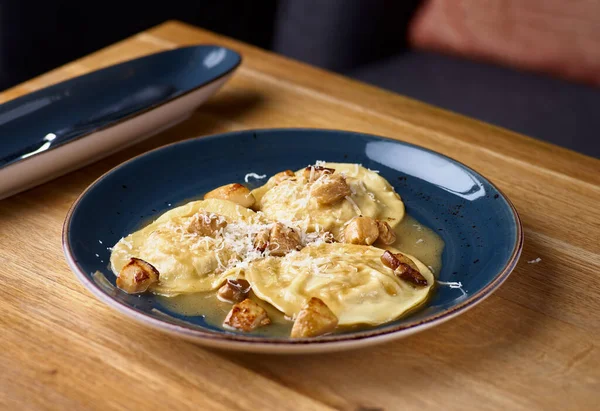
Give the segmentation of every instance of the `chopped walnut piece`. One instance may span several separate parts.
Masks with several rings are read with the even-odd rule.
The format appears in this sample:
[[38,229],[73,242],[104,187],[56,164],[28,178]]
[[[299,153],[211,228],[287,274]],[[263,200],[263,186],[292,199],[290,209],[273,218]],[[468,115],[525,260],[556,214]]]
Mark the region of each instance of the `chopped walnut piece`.
[[345,243],[365,245],[370,245],[376,241],[379,235],[379,231],[378,226],[375,220],[369,217],[353,217],[345,226],[343,232],[343,240]]
[[401,254],[393,254],[386,250],[381,257],[382,263],[393,270],[397,277],[416,286],[424,286],[428,285],[427,279],[421,274],[417,266],[411,259]]
[[267,325],[271,323],[266,311],[261,306],[249,299],[246,299],[241,302],[234,305],[225,319],[223,325],[226,326],[248,332],[253,330],[261,326]]
[[377,220],[376,221],[379,233],[379,239],[383,244],[388,245],[393,244],[396,240],[396,235],[390,225],[386,222]]
[[314,197],[319,205],[332,205],[342,200],[346,197],[352,194],[344,176],[340,174],[328,174],[313,183],[310,192],[311,196]]
[[329,174],[333,174],[336,170],[332,168],[328,168],[320,166],[310,166],[305,168],[303,172],[303,176],[305,180],[309,183],[311,183],[317,180],[324,175]]
[[299,234],[294,230],[278,222],[273,225],[270,232],[268,244],[268,248],[270,255],[278,257],[285,255],[291,251],[300,250],[301,248],[301,240]]
[[336,242],[334,235],[331,232],[327,231],[325,232],[323,232],[320,237],[325,243],[332,243]]
[[232,184],[224,185],[205,194],[204,199],[211,199],[211,198],[231,201],[243,207],[251,207],[255,202],[255,198],[248,188],[238,183],[234,183]]
[[314,337],[328,333],[334,330],[338,323],[338,319],[336,316],[322,300],[312,297],[298,314],[295,320],[290,337],[295,338]]
[[213,213],[201,211],[191,217],[187,224],[187,232],[194,233],[204,236],[214,237],[218,231],[227,226],[227,222],[223,216]]
[[251,288],[249,282],[243,279],[228,279],[224,285],[219,289],[217,295],[220,300],[227,302],[235,303],[240,302],[247,298]]
[[144,293],[153,284],[157,283],[159,278],[159,273],[157,269],[149,263],[141,259],[135,258],[131,258],[129,262],[122,268],[116,280],[117,287],[129,294]]

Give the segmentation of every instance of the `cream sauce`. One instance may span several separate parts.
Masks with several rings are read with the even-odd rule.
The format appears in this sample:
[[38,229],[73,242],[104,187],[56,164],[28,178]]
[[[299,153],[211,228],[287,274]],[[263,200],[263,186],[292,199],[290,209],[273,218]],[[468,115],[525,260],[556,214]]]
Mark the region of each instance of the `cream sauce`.
[[[426,265],[432,267],[434,275],[440,272],[444,242],[438,234],[429,228],[421,224],[417,220],[406,214],[403,220],[395,229],[398,239],[393,247],[407,254],[413,255]],[[232,305],[218,300],[214,292],[181,295],[173,297],[158,297],[159,303],[168,311],[188,316],[204,316],[207,323],[222,329],[222,324]],[[293,322],[285,318],[284,314],[279,311],[269,304],[259,299],[251,293],[250,298],[266,309],[273,324],[266,327],[261,327],[251,333],[254,334],[267,335],[274,337],[287,337],[291,331]],[[335,334],[371,328],[364,325],[339,327],[335,330]],[[402,317],[410,315],[425,305],[424,303],[404,313]]]

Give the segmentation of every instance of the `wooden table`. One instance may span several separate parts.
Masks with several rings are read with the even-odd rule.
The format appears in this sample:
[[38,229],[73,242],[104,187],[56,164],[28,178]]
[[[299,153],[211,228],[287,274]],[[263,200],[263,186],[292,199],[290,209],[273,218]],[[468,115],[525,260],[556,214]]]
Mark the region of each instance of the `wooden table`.
[[[217,43],[240,51],[245,60],[233,79],[189,120],[141,144],[39,187],[0,202],[0,408],[12,409],[154,409],[164,405],[165,409],[305,409],[384,410],[401,409],[503,409],[599,409],[600,396],[600,161],[451,113],[176,22],[168,22],[0,94],[0,102],[116,62],[178,46],[201,43]],[[85,187],[104,172],[135,155],[161,145],[201,135],[248,128],[291,126],[339,128],[389,136],[434,149],[467,164],[491,179],[513,200],[523,219],[526,241],[521,262],[506,283],[484,303],[449,323],[393,343],[348,353],[290,357],[225,353],[207,350],[138,325],[97,301],[80,285],[68,268],[61,249],[61,227],[68,208]],[[539,264],[527,264],[539,257]]]

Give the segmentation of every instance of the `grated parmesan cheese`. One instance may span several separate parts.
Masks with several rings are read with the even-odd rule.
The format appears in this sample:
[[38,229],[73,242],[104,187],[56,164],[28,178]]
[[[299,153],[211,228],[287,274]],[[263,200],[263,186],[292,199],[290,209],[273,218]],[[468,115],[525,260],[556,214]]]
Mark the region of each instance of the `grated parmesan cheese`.
[[[241,220],[231,222],[217,232],[215,238],[200,235],[194,232],[188,232],[182,224],[175,224],[171,221],[165,224],[165,229],[177,234],[182,242],[186,240],[192,249],[212,250],[218,265],[218,270],[241,269],[247,268],[252,261],[271,255],[269,249],[262,252],[255,249],[254,242],[256,235],[265,230],[270,230],[275,223],[269,222],[261,222],[257,219],[247,221]],[[281,222],[294,230],[299,234],[302,246],[324,243],[332,238],[331,233],[319,229],[315,232],[307,233],[308,221],[298,221],[294,222]],[[204,219],[219,219],[224,217],[212,213],[210,214],[201,214],[200,217]],[[326,260],[317,262],[321,264]],[[225,255],[227,260],[222,259]]]
[[529,260],[528,263],[529,264],[536,264],[542,261],[542,259],[538,257],[539,258],[537,258],[533,260]]
[[435,281],[440,285],[448,286],[449,288],[454,289],[459,289],[464,297],[465,295],[466,297],[467,293],[463,288],[462,289],[463,285],[461,282],[448,282],[437,280]]
[[449,288],[454,288],[452,289],[458,288],[462,288],[462,283],[460,282],[447,282],[439,280],[437,280],[438,284],[443,285],[449,286]]
[[133,248],[133,244],[130,242],[125,240],[125,238],[122,238],[121,240],[122,244],[126,246],[129,250],[132,250]]
[[264,175],[260,175],[256,173],[249,173],[245,175],[244,180],[247,183],[249,183],[249,179],[252,178],[258,180],[266,178],[266,174]]
[[362,212],[354,200],[348,196],[345,196],[345,198],[352,206],[357,215],[362,215]]

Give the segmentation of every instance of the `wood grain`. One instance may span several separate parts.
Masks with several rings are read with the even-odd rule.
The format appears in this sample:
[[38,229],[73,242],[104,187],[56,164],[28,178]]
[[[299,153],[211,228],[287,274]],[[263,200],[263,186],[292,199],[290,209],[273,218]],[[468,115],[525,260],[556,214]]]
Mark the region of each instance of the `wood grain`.
[[[241,51],[245,61],[231,82],[188,120],[140,144],[46,184],[0,202],[0,328],[0,407],[7,409],[130,409],[168,407],[172,409],[333,409],[354,410],[379,409],[593,409],[600,387],[600,288],[597,278],[600,271],[600,161],[335,75],[181,23],[169,22],[1,93],[0,103],[69,77],[141,55],[188,44],[217,43]],[[523,258],[509,280],[486,302],[453,321],[406,339],[357,352],[301,357],[231,354],[206,350],[140,326],[105,307],[80,286],[63,259],[60,236],[65,213],[78,194],[98,176],[128,158],[158,146],[196,136],[247,128],[289,126],[338,128],[384,135],[432,148],[469,165],[490,178],[512,199],[523,217],[526,238]],[[541,257],[539,265],[526,262]]]

